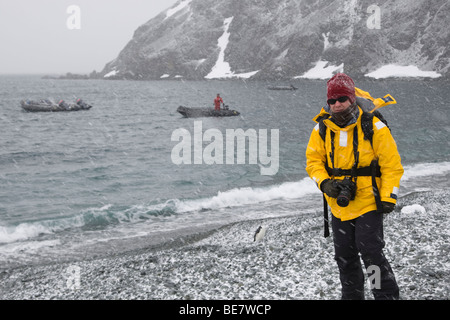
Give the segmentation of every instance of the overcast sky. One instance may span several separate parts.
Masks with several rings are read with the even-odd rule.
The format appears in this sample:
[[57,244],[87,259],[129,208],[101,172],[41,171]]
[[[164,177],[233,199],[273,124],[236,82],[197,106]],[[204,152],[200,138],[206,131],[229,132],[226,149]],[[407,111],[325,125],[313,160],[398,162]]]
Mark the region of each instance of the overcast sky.
[[[116,57],[132,37],[135,30],[153,17],[174,5],[178,0],[0,0],[0,74],[39,73],[89,73],[94,70],[101,71],[105,65]],[[79,15],[73,10],[68,10],[74,4],[79,10]]]

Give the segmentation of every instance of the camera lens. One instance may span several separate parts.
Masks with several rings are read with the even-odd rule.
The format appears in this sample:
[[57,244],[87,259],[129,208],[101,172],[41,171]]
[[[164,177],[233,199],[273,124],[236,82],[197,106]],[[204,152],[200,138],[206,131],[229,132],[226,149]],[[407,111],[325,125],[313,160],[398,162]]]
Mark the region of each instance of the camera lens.
[[351,195],[348,191],[343,190],[338,196],[337,199],[337,204],[341,207],[346,207],[348,206],[350,201]]

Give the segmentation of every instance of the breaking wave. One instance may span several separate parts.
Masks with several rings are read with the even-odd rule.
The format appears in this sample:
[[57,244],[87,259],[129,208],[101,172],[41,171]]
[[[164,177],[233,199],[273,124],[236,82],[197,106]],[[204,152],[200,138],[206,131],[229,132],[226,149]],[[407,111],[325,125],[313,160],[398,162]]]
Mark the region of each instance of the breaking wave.
[[422,163],[408,166],[404,166],[405,172],[402,178],[402,181],[407,181],[413,178],[418,178],[426,176],[439,175],[445,174],[450,172],[450,162],[441,162],[439,163]]
[[212,197],[196,199],[173,199],[155,203],[143,204],[126,207],[109,204],[98,208],[90,208],[73,217],[22,223],[16,226],[0,226],[0,243],[9,243],[28,239],[47,234],[57,233],[68,229],[79,228],[86,230],[94,230],[124,223],[135,223],[153,218],[172,217],[193,212],[200,212],[224,208],[245,206],[274,200],[295,199],[314,193],[319,192],[312,181],[307,177],[298,182],[287,182],[280,185],[263,188],[239,188],[221,192]]
[[[14,226],[0,226],[0,244],[9,243],[31,239],[42,235],[53,234],[67,230],[80,228],[84,231],[97,230],[121,224],[136,223],[152,219],[171,219],[175,220],[182,215],[187,216],[193,212],[198,213],[236,207],[243,207],[280,200],[293,200],[305,198],[321,194],[311,179],[304,178],[296,182],[286,182],[279,185],[274,185],[264,188],[236,188],[221,192],[211,197],[192,199],[172,199],[165,201],[154,201],[147,204],[142,204],[125,207],[118,205],[108,204],[98,208],[85,209],[75,216],[56,219],[27,222]],[[406,184],[417,178],[435,176],[444,176],[450,172],[450,162],[442,162],[438,163],[427,163],[405,166],[405,171],[401,184]]]

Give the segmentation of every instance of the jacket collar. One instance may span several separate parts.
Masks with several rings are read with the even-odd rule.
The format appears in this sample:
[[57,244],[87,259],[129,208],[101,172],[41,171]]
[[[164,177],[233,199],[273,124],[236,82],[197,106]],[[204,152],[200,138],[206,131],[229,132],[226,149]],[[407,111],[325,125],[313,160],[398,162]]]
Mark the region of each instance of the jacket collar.
[[360,119],[363,112],[360,106],[358,104],[358,115],[357,119],[352,119],[346,126],[342,128],[337,125],[332,121],[328,118],[331,116],[329,112],[330,108],[327,104],[327,106],[323,107],[319,113],[319,114],[314,117],[313,120],[314,121],[318,123],[321,119],[325,118],[324,122],[328,128],[329,127],[332,130],[336,132],[337,131],[346,131],[353,130],[353,129],[357,122],[360,122]]

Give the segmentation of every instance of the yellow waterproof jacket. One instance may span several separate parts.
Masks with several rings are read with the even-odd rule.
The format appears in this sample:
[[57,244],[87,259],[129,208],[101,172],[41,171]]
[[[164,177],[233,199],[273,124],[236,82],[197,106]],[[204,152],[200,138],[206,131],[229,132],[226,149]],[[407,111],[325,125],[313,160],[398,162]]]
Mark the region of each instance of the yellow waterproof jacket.
[[[373,149],[369,140],[364,140],[364,134],[361,127],[361,120],[362,110],[359,106],[359,116],[356,122],[342,129],[329,119],[323,121],[327,127],[327,131],[331,130],[335,132],[334,139],[334,168],[349,169],[353,167],[355,160],[353,148],[353,134],[356,125],[358,129],[358,141],[359,161],[358,168],[370,166],[373,159],[377,159],[381,170],[381,178],[377,176],[376,180],[382,201],[396,203],[400,180],[404,172],[401,162],[401,158],[398,152],[396,143],[393,138],[389,129],[381,120],[373,116]],[[330,167],[332,162],[330,158],[331,146],[331,134],[327,132],[324,142],[319,132],[319,124],[317,124],[311,134],[306,151],[306,170],[308,174],[317,184],[319,188],[325,179],[341,179],[345,177],[334,177],[329,175],[325,166],[327,162]],[[347,207],[341,207],[337,205],[337,199],[325,196],[333,215],[343,221],[356,218],[370,211],[377,210],[375,199],[372,187],[372,176],[357,176],[357,190],[355,199],[351,201]],[[317,117],[313,118],[316,122],[323,115],[327,113],[323,108]]]

